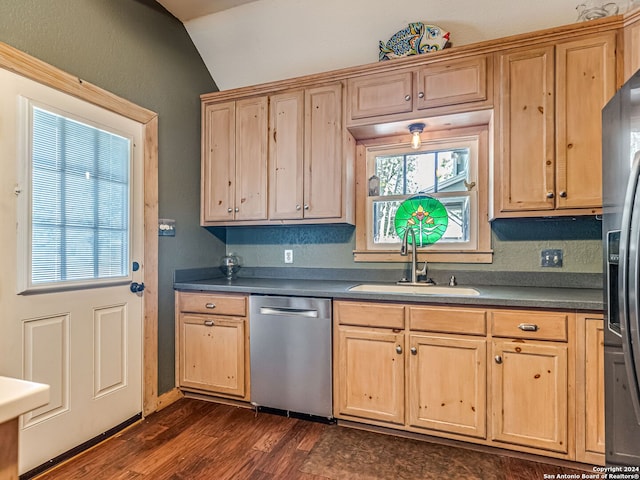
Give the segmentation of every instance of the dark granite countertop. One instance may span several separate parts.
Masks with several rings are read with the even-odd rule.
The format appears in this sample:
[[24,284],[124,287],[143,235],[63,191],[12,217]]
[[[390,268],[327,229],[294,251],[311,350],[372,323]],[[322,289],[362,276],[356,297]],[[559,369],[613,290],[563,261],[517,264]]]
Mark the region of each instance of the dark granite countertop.
[[[431,304],[497,306],[536,308],[563,309],[598,312],[603,310],[603,296],[601,288],[589,288],[581,285],[582,281],[568,277],[559,282],[566,286],[551,285],[547,286],[538,286],[484,285],[476,283],[460,283],[459,287],[472,287],[480,292],[478,296],[460,296],[456,295],[365,292],[348,291],[351,287],[361,284],[395,284],[382,276],[371,280],[371,275],[362,275],[363,279],[342,278],[338,275],[330,279],[324,269],[311,269],[303,273],[307,278],[300,278],[301,272],[290,271],[291,277],[282,276],[284,272],[280,272],[276,275],[256,269],[230,281],[216,273],[217,269],[178,270],[175,275],[174,289],[182,291],[230,292],[265,295],[304,296],[340,299],[352,299],[405,302]],[[599,286],[592,277],[585,282]],[[447,285],[443,283],[436,280],[439,285]],[[353,275],[341,275],[348,278]],[[531,283],[540,283],[535,280]]]

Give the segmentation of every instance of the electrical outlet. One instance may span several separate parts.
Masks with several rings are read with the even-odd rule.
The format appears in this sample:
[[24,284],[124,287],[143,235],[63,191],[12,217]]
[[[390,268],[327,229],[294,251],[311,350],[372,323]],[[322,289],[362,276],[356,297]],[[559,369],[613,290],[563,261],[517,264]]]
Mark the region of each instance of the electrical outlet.
[[293,251],[288,249],[286,250],[284,250],[284,263],[289,264],[293,263]]
[[563,267],[563,253],[562,249],[549,249],[541,251],[541,267]]

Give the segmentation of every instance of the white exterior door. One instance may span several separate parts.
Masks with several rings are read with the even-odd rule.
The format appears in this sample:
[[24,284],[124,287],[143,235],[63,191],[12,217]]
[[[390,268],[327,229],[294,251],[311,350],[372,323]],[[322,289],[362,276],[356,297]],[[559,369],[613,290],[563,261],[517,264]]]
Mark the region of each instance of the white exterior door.
[[[50,384],[51,398],[49,404],[22,416],[20,424],[19,471],[24,473],[142,412],[142,326],[143,296],[130,292],[130,282],[144,282],[143,249],[143,145],[141,124],[125,118],[4,70],[0,70],[0,258],[3,268],[0,284],[0,374]],[[127,185],[117,187],[126,190],[127,206],[104,193],[83,193],[82,186],[75,190],[75,197],[60,201],[57,208],[70,216],[89,211],[94,225],[118,210],[126,214],[126,231],[120,235],[127,245],[111,239],[109,221],[99,227],[70,226],[59,237],[39,228],[39,215],[47,216],[47,202],[33,200],[39,189],[31,168],[34,155],[25,139],[32,138],[29,112],[34,104],[53,111],[100,131],[115,132],[130,144]],[[95,182],[95,173],[89,165],[85,174],[68,177],[64,188],[71,191],[71,183]],[[60,281],[34,280],[37,271],[46,270],[50,264],[53,271],[65,270]],[[84,278],[81,271],[94,253],[95,278]],[[114,272],[101,264],[119,256],[122,269]],[[83,243],[87,237],[95,238],[94,252]],[[66,173],[44,173],[45,182]]]

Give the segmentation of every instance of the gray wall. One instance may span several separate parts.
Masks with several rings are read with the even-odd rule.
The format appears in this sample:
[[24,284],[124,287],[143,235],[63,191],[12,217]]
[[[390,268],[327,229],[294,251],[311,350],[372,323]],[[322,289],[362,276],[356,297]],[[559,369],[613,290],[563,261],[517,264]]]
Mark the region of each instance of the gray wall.
[[[430,269],[448,271],[469,270],[545,272],[602,273],[601,222],[593,217],[557,219],[519,219],[497,220],[492,223],[492,244],[494,255],[492,264],[431,264]],[[352,253],[355,246],[355,228],[348,226],[310,227],[285,227],[229,228],[227,234],[227,251],[235,253],[241,257],[243,263],[249,266],[283,267],[283,252],[286,247],[293,250],[295,267],[386,268],[399,269],[399,264],[354,263]],[[562,268],[540,268],[540,251],[548,248],[563,249],[564,260]]]
[[174,308],[172,280],[173,269],[215,264],[224,251],[224,243],[199,226],[200,132],[200,93],[218,90],[182,24],[152,1],[116,0],[1,0],[0,5],[0,40],[65,71],[77,76],[159,114],[159,213],[161,218],[176,219],[177,236],[159,238],[159,392],[164,393],[174,387]]

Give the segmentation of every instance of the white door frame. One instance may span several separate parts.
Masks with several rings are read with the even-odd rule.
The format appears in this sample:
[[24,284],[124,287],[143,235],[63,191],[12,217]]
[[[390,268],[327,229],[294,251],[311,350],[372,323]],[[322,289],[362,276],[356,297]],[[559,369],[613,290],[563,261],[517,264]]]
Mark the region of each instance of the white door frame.
[[[18,50],[0,41],[0,67],[7,70],[111,111],[143,124],[144,154],[144,273],[145,289],[143,299],[143,414],[145,416],[157,410],[160,403],[157,394],[158,374],[158,244],[157,234],[158,222],[158,122],[157,113],[143,108]],[[171,396],[167,403],[173,400],[175,396]]]

